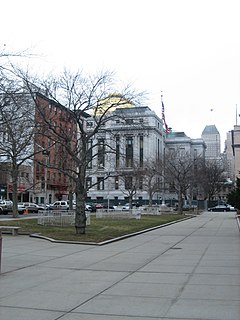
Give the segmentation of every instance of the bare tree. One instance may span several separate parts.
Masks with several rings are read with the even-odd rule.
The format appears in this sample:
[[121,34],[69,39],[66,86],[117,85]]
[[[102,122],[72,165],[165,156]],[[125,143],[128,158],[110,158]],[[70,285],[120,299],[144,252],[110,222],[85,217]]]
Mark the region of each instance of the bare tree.
[[143,164],[144,170],[143,189],[147,191],[149,196],[149,204],[150,208],[152,206],[153,198],[154,194],[158,192],[162,191],[163,167],[162,161],[159,159],[149,159],[148,161],[144,161],[144,166]]
[[164,168],[165,174],[165,181],[169,186],[170,189],[174,191],[178,194],[178,209],[182,214],[183,206],[183,200],[187,193],[190,187],[193,182],[194,164],[194,160],[190,154],[184,150],[177,149],[175,150],[170,150],[166,153],[165,160],[165,170]]
[[[84,76],[81,72],[72,73],[68,71],[64,71],[58,78],[53,78],[41,84],[48,96],[61,106],[66,109],[73,128],[76,126],[77,130],[68,130],[59,123],[53,124],[42,110],[42,105],[35,99],[37,111],[41,114],[43,120],[42,125],[46,126],[50,137],[53,143],[64,146],[62,154],[65,154],[66,166],[61,168],[73,183],[76,196],[76,209],[75,228],[77,234],[84,234],[86,227],[85,203],[89,186],[86,183],[86,170],[90,166],[93,159],[101,159],[101,154],[114,152],[112,145],[107,143],[104,135],[108,132],[105,128],[106,123],[114,117],[113,110],[120,106],[127,105],[141,95],[137,94],[128,87],[115,94],[116,90],[112,73],[108,72],[101,73],[95,76]],[[25,82],[34,96],[34,89],[27,76]],[[102,138],[93,143],[98,132],[101,134]],[[89,128],[88,123],[89,117],[91,117],[91,128]],[[68,159],[71,159],[70,165]]]
[[136,196],[139,190],[143,190],[144,170],[145,169],[141,168],[135,161],[130,168],[118,168],[117,173],[118,177],[121,182],[119,186],[119,188],[126,196],[129,200],[129,208],[132,209],[133,203]]
[[226,180],[225,175],[225,171],[224,167],[219,161],[215,160],[206,160],[204,161],[200,159],[198,162],[197,170],[196,175],[198,179],[198,185],[200,189],[201,189],[205,199],[211,200],[213,197],[218,195],[221,189],[223,182]]
[[17,208],[18,182],[19,168],[24,164],[31,159],[33,152],[34,117],[34,107],[32,99],[29,95],[24,92],[22,85],[18,80],[12,80],[2,77],[0,83],[0,146],[1,162],[9,163],[7,167],[12,180],[13,210],[13,215],[15,218],[18,214]]

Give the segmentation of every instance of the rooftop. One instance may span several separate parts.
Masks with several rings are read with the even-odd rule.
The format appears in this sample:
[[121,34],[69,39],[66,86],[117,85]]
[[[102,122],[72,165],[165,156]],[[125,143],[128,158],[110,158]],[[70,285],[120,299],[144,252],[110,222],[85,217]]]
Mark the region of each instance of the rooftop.
[[219,131],[217,129],[215,125],[207,125],[204,129],[202,133],[202,135],[217,134],[219,134]]

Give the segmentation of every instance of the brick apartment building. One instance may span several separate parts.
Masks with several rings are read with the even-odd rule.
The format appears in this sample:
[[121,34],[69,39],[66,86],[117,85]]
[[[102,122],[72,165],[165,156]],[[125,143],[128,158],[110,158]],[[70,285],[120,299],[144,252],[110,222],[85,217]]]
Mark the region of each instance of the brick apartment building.
[[56,200],[64,199],[68,199],[69,189],[71,185],[67,171],[72,166],[70,157],[66,151],[66,143],[72,143],[72,141],[77,139],[77,127],[72,118],[68,109],[43,95],[38,93],[36,96],[35,105],[36,103],[35,119],[36,129],[34,141],[34,168],[33,172],[34,194],[34,202],[39,203],[52,203]]

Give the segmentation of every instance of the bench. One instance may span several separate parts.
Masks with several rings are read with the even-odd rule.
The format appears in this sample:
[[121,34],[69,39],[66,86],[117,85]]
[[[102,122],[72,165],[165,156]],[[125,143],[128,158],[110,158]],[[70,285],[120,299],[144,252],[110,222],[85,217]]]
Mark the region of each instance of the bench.
[[18,231],[20,228],[21,227],[11,226],[0,226],[0,231],[6,231],[10,230],[11,231],[13,236],[17,236],[18,235]]

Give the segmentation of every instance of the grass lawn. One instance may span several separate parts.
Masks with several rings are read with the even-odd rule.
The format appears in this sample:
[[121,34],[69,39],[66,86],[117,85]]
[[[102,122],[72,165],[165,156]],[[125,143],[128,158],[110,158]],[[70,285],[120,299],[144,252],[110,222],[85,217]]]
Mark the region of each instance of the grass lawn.
[[20,234],[30,234],[37,233],[50,238],[58,240],[89,242],[100,242],[108,240],[128,234],[143,230],[161,225],[170,222],[186,218],[185,214],[164,214],[162,215],[142,215],[140,220],[132,219],[120,219],[102,218],[97,220],[95,216],[91,216],[91,221],[90,225],[86,227],[86,233],[83,235],[76,235],[74,226],[68,227],[43,226],[37,224],[37,219],[29,219],[2,221],[0,219],[0,225],[6,225],[10,226],[12,225],[22,227],[19,231]]

